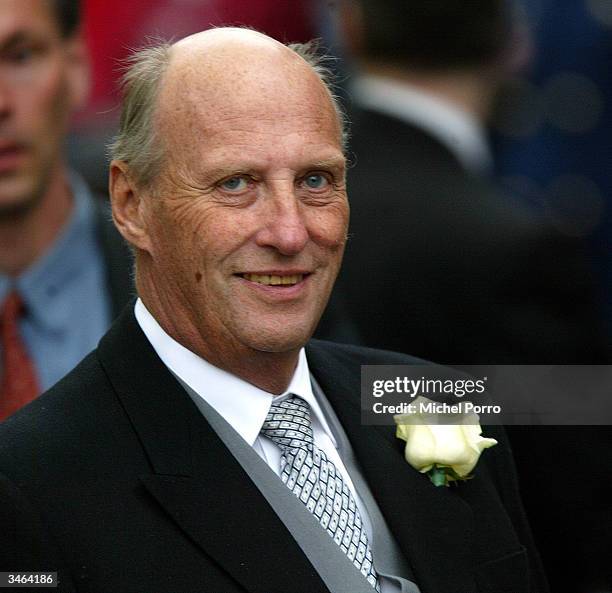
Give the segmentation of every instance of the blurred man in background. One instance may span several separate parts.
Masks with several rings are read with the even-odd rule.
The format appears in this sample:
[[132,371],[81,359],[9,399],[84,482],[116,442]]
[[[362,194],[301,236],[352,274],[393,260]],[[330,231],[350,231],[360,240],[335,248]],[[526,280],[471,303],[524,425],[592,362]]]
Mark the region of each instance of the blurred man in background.
[[79,28],[79,5],[77,1],[47,0],[3,0],[0,4],[0,411],[0,421],[48,388],[73,367],[96,343],[129,293],[129,278],[125,247],[107,220],[102,203],[94,199],[84,182],[67,167],[62,151],[71,113],[85,103],[89,84],[87,61]]
[[544,225],[535,215],[498,193],[488,178],[493,164],[484,124],[499,86],[517,58],[510,54],[515,22],[504,0],[469,2],[422,2],[353,0],[343,3],[345,37],[360,70],[350,91],[354,103],[351,151],[357,164],[348,174],[353,208],[349,241],[341,280],[349,311],[364,343],[390,349],[415,352],[418,356],[446,363],[488,363],[603,362],[605,350],[601,321],[593,301],[592,279],[579,244]]

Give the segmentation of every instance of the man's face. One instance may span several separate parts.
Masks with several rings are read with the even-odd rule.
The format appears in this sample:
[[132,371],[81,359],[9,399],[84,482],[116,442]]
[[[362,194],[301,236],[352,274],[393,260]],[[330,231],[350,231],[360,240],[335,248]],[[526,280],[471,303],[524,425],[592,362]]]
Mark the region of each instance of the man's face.
[[1,0],[0,5],[0,215],[29,210],[41,195],[54,168],[61,160],[62,141],[66,131],[69,113],[81,100],[86,76],[78,46],[80,39],[62,39],[50,2],[46,0]]
[[[182,343],[203,345],[198,353],[214,361],[250,351],[287,352],[301,347],[312,334],[326,303],[341,262],[348,222],[348,207],[345,186],[345,161],[340,143],[339,123],[319,80],[269,76],[264,69],[252,82],[240,82],[241,73],[227,77],[211,93],[209,80],[203,80],[207,90],[201,92],[196,82],[181,96],[173,96],[175,108],[162,125],[172,151],[157,195],[146,199],[149,246],[158,299],[174,312]],[[170,99],[162,96],[160,104]]]

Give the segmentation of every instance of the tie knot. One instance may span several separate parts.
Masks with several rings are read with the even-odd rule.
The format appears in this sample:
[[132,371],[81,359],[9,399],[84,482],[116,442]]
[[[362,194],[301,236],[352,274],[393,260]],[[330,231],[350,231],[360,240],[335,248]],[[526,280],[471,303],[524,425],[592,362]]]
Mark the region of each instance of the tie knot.
[[21,314],[24,308],[23,302],[20,296],[16,291],[11,291],[5,299],[0,309],[0,325],[7,325],[11,323],[15,323]]
[[262,426],[261,433],[272,440],[284,451],[291,448],[300,448],[312,451],[313,441],[313,435],[310,414],[310,408],[307,402],[293,394],[292,396],[278,403],[273,403]]

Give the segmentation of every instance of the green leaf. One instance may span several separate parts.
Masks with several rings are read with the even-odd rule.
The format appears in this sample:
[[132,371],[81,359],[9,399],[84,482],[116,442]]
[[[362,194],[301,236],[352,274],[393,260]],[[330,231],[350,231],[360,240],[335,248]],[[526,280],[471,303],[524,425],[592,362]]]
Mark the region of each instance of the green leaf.
[[429,477],[432,482],[436,487],[443,486],[448,486],[447,468],[442,468],[435,465],[428,473]]

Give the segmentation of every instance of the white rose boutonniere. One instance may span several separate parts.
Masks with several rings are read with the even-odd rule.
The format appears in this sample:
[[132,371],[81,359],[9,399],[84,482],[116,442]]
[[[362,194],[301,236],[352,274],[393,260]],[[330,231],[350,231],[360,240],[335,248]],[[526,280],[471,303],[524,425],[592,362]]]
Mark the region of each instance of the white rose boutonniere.
[[406,442],[405,453],[405,460],[419,472],[428,474],[434,485],[438,486],[449,485],[450,481],[468,480],[483,450],[498,444],[495,439],[482,437],[479,416],[473,412],[469,414],[430,414],[418,412],[422,404],[432,401],[420,396],[413,402],[417,412],[393,416],[397,426],[396,436]]

